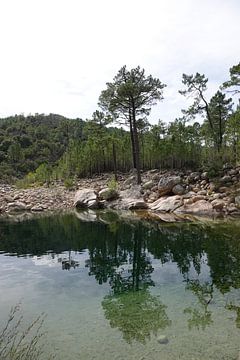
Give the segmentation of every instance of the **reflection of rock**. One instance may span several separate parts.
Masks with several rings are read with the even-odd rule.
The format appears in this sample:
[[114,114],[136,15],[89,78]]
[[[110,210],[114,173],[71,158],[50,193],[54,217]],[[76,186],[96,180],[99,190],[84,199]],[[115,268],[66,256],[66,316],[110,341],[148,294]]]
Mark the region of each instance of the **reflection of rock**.
[[77,191],[74,198],[74,206],[80,209],[81,208],[86,208],[95,209],[99,207],[99,204],[96,193],[95,193],[94,189],[89,189],[85,188],[87,189],[82,189]]
[[186,221],[190,221],[193,219],[190,219],[185,216],[179,216],[173,213],[156,212],[146,211],[148,212],[139,213],[138,216],[143,219],[150,220],[158,220],[169,223],[182,222]]
[[82,221],[87,222],[93,222],[97,220],[97,215],[95,211],[94,213],[94,211],[90,209],[88,210],[83,211],[79,210],[81,211],[74,210],[76,211],[74,212],[77,218]]

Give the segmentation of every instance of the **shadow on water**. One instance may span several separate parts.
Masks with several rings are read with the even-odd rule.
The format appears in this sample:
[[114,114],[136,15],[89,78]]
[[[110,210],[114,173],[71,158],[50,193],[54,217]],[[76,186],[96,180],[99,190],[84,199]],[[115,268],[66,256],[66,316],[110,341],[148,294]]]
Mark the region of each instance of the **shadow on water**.
[[[48,253],[53,258],[57,257],[62,269],[67,270],[74,270],[79,265],[74,255],[87,251],[88,257],[84,263],[89,275],[95,277],[96,282],[100,285],[105,283],[109,285],[109,292],[102,301],[102,306],[106,318],[112,327],[120,330],[125,340],[130,343],[134,340],[144,343],[150,338],[151,334],[157,334],[159,330],[171,326],[172,322],[167,315],[167,305],[163,304],[159,296],[154,296],[151,289],[155,284],[151,277],[154,271],[153,261],[163,265],[169,263],[175,264],[182,279],[186,284],[186,292],[190,292],[195,296],[197,303],[184,309],[184,313],[187,317],[187,323],[190,330],[194,328],[204,330],[213,323],[211,309],[216,289],[223,295],[228,294],[232,289],[240,289],[240,226],[236,223],[224,223],[215,225],[215,223],[185,223],[165,224],[154,221],[148,222],[123,218],[114,212],[86,213],[72,214],[35,218],[17,223],[0,220],[0,251],[7,256],[40,257]],[[240,329],[240,305],[237,299],[226,302],[225,309],[236,312],[236,326]],[[203,266],[210,271],[207,279],[201,280],[201,274]]]

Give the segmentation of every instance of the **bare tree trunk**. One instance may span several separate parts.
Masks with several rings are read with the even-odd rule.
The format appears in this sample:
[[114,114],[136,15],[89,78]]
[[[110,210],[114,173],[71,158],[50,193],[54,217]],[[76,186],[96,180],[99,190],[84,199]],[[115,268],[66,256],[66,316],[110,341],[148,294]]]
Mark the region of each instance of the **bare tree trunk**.
[[133,168],[137,168],[136,162],[135,149],[134,133],[133,126],[133,122],[131,114],[129,114],[130,131],[131,141],[132,148],[133,164]]
[[141,180],[140,165],[140,159],[139,142],[138,133],[137,128],[135,114],[135,109],[133,106],[133,111],[132,124],[133,132],[134,148],[136,165],[137,175],[137,183],[140,184],[141,184]]

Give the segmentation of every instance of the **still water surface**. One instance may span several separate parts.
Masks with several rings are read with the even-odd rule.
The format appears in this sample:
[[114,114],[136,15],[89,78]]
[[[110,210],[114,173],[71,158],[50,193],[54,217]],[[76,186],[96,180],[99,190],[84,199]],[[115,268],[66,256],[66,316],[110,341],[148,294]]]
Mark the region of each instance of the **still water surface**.
[[[117,213],[101,212],[96,215],[92,213],[53,215],[17,222],[0,220],[0,325],[4,322],[11,307],[21,300],[24,316],[30,320],[42,312],[46,313],[45,328],[48,332],[47,340],[44,344],[44,352],[54,351],[57,359],[93,359],[98,360],[119,359],[164,359],[206,360],[211,359],[238,359],[240,348],[240,222],[179,223],[171,224],[123,219]],[[166,336],[168,343],[160,344],[158,340],[160,336]]]

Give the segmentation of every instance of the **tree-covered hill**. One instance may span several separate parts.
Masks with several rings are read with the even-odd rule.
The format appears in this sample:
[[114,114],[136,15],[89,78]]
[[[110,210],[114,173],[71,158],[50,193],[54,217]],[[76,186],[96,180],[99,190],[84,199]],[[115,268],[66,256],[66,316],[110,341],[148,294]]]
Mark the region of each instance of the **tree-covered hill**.
[[51,114],[47,115],[41,114],[37,114],[27,116],[17,115],[2,119],[0,119],[0,177],[4,180],[8,180],[21,177],[30,172],[36,170],[39,165],[43,163],[47,163],[51,166],[55,165],[57,161],[64,153],[68,145],[70,140],[80,139],[82,135],[83,121],[79,119],[72,120],[59,115]]

